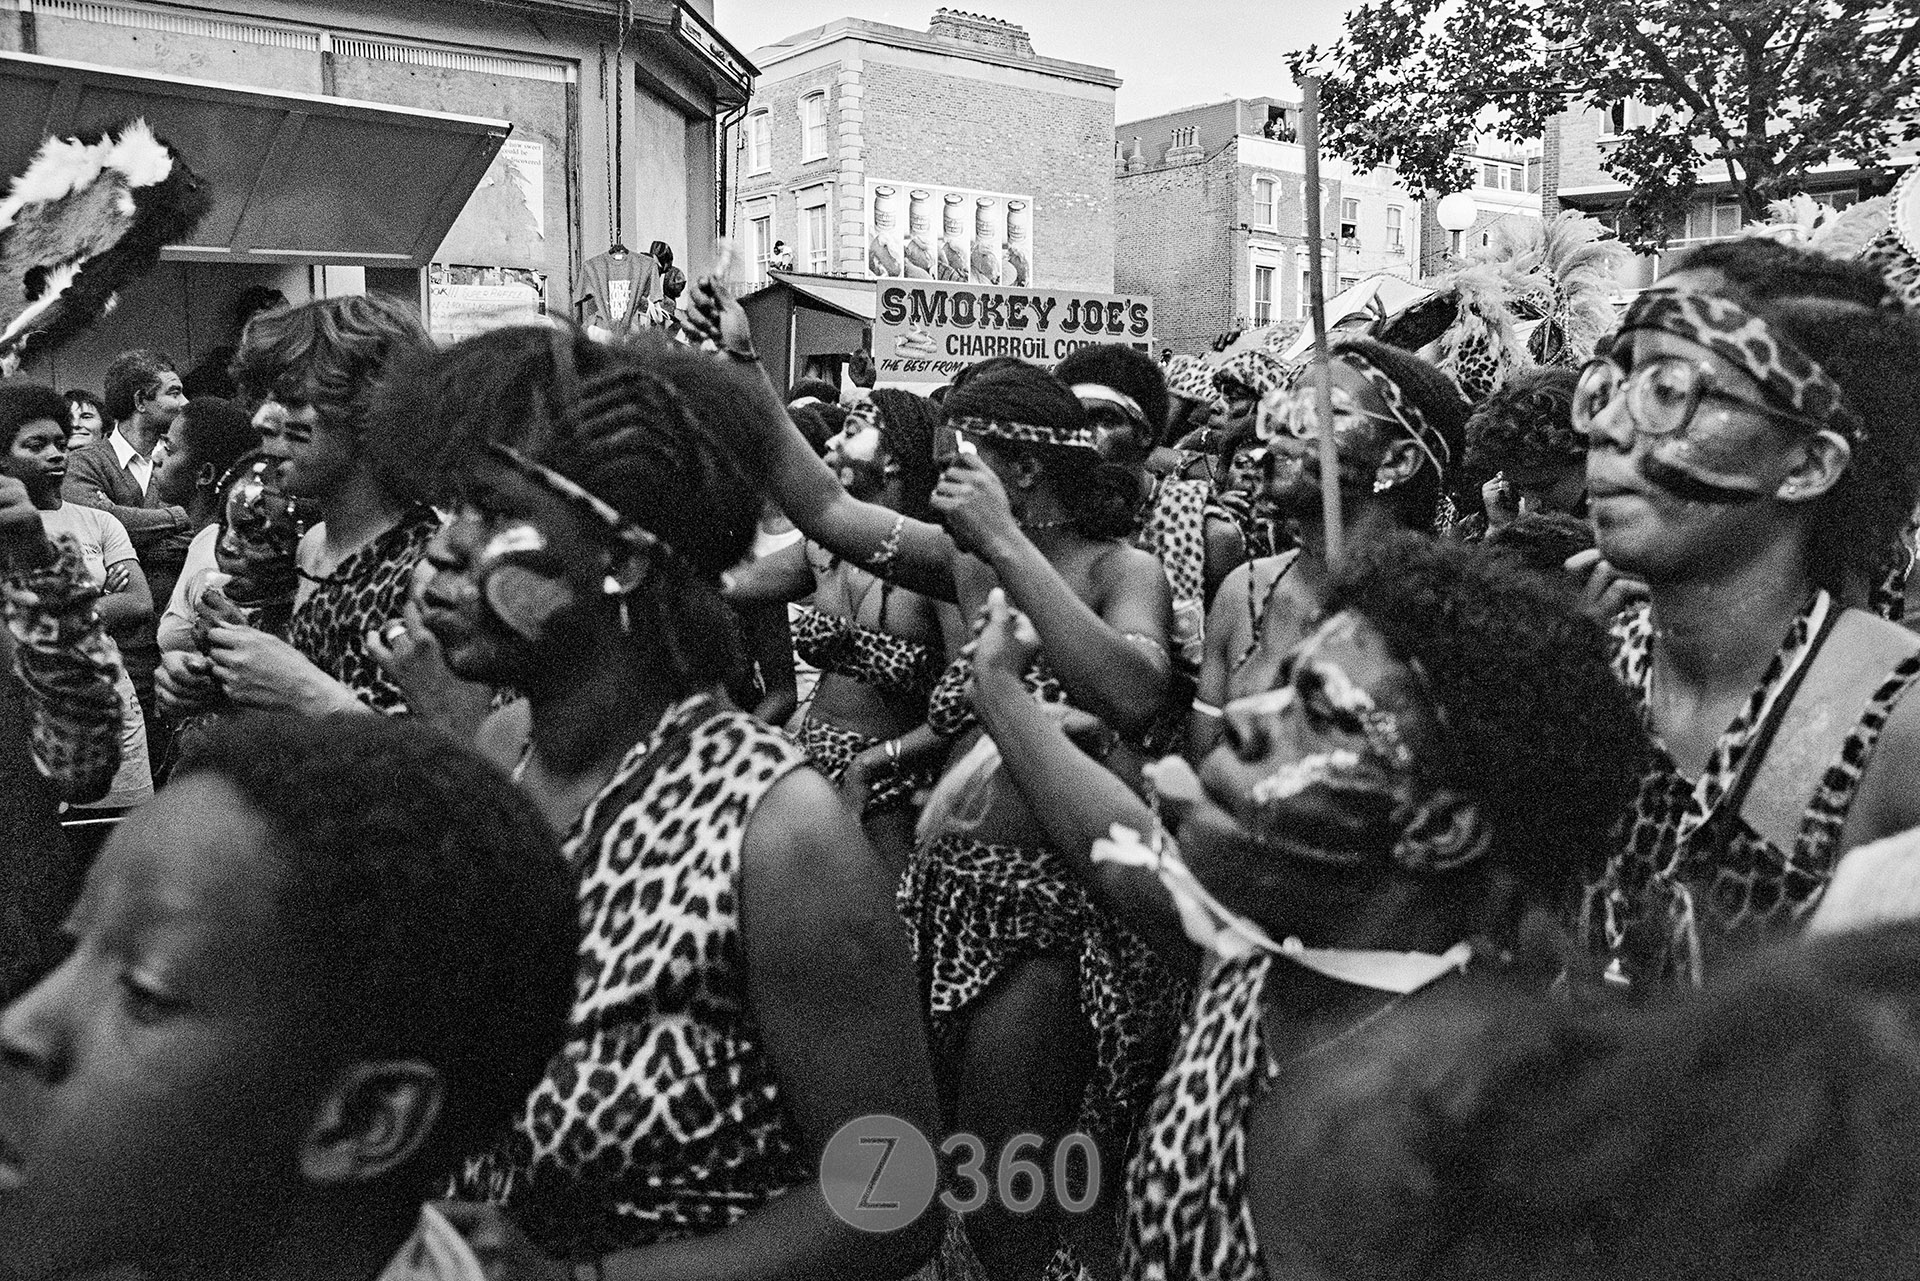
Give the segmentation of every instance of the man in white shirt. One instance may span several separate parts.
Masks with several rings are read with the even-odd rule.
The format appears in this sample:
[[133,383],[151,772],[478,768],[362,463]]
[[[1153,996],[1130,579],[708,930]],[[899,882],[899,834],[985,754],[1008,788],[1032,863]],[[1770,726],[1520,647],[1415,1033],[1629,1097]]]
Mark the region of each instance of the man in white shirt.
[[[165,503],[152,482],[158,459],[154,457],[187,403],[181,380],[168,357],[158,352],[139,349],[123,353],[110,365],[105,378],[105,416],[115,424],[112,432],[69,455],[62,494],[68,503],[108,512],[125,528],[157,601],[169,600],[194,532],[185,508]],[[111,628],[148,721],[156,717],[153,674],[159,659],[152,616],[142,623]]]

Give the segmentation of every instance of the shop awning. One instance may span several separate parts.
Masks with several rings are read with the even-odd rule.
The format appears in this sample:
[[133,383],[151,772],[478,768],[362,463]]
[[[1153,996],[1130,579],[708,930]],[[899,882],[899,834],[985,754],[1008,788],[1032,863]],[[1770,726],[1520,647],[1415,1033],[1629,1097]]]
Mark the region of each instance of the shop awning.
[[874,322],[876,313],[876,292],[873,280],[797,273],[770,273],[771,282],[765,289],[783,285],[801,296],[830,310],[870,325]]
[[305,94],[281,93],[155,75],[0,51],[0,183],[23,171],[44,138],[101,130],[141,116],[211,184],[215,204],[187,244],[170,247],[164,256],[177,260],[237,262],[312,262],[391,267],[424,265],[444,238],[513,127],[507,122]]

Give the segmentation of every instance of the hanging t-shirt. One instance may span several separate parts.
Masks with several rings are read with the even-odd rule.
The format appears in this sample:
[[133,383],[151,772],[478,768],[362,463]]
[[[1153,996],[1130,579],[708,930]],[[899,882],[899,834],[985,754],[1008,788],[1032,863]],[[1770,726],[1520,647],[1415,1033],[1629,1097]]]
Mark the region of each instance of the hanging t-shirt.
[[581,291],[575,303],[581,306],[582,323],[599,325],[618,333],[624,333],[643,327],[646,322],[646,304],[653,290],[658,265],[651,256],[630,252],[623,255],[601,254],[583,264]]

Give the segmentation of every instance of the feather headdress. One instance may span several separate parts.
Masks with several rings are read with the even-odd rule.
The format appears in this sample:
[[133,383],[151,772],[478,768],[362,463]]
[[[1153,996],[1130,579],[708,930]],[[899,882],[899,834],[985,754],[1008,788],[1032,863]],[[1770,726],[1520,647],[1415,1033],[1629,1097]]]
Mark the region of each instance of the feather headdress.
[[212,205],[208,186],[142,119],[86,138],[49,138],[0,201],[0,362],[53,350],[113,307],[118,289],[154,266],[164,245],[182,240]]

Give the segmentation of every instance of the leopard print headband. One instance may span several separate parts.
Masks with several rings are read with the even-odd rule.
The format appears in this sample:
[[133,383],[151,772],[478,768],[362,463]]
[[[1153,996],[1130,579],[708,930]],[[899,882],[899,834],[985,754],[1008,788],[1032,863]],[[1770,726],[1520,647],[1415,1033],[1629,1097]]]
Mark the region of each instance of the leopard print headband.
[[1842,389],[1814,359],[1757,315],[1725,297],[1687,290],[1652,289],[1641,292],[1628,308],[1615,338],[1636,329],[1655,329],[1697,343],[1749,374],[1760,384],[1768,401],[1811,423],[1831,428],[1855,443],[1864,437],[1864,424],[1848,405]]
[[946,425],[954,430],[988,438],[1044,445],[1097,450],[1097,437],[1093,428],[1058,429],[1031,424],[968,416],[948,418]]

